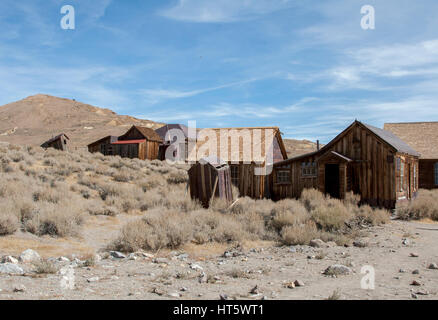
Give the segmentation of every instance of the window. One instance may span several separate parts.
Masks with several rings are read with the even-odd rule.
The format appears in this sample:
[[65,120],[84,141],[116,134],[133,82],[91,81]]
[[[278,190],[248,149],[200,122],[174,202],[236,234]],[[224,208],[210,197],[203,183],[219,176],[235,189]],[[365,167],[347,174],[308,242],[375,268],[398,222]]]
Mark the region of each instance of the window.
[[418,189],[417,188],[417,166],[418,165],[414,164],[413,169],[413,175],[414,183],[413,181],[414,190]]
[[435,185],[438,185],[438,161],[436,164],[435,162],[434,169]]
[[315,162],[303,162],[301,166],[302,174],[302,176],[315,176],[317,175],[316,164]]
[[277,170],[277,178],[276,183],[290,183],[290,171],[283,170],[279,170],[278,172]]
[[404,162],[401,162],[400,160],[400,191],[404,191]]
[[239,167],[237,166],[231,166],[230,171],[231,169],[231,180],[233,185],[238,186],[239,184]]

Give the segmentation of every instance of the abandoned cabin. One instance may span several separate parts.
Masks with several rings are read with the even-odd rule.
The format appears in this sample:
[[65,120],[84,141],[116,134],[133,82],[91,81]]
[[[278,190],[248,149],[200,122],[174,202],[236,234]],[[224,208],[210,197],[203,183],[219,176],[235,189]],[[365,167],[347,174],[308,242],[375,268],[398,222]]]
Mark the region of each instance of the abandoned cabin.
[[[188,145],[188,127],[182,124],[167,124],[155,131],[160,137],[163,142],[159,147],[158,158],[160,160],[166,160],[166,153],[169,149],[172,153],[173,158],[183,161],[187,161],[187,157],[188,151],[187,149]],[[174,145],[178,138],[184,142]],[[175,132],[181,135],[181,137],[176,137]]]
[[46,149],[48,148],[52,148],[63,151],[67,151],[68,149],[68,140],[70,140],[68,136],[63,133],[60,134],[50,139],[42,144],[41,147]]
[[410,123],[387,123],[384,125],[384,129],[391,132],[400,138],[413,148],[420,153],[419,164],[419,188],[430,189],[438,188],[438,122],[412,122]]
[[113,143],[118,141],[118,137],[116,136],[107,136],[92,143],[88,145],[88,151],[91,153],[101,152],[103,155],[114,155],[113,147]]
[[345,197],[346,193],[351,191],[361,197],[361,203],[392,209],[400,202],[414,198],[419,187],[418,180],[419,169],[418,164],[419,154],[393,133],[356,121],[346,129],[318,151],[275,163],[273,171],[270,176],[273,200],[300,197],[302,190],[308,188],[315,188],[332,197],[341,199]]
[[153,160],[157,159],[158,155],[159,146],[162,142],[161,138],[153,129],[139,126],[133,126],[123,135],[118,137],[108,136],[92,143],[88,145],[89,152],[100,152],[105,155],[117,155],[123,158],[137,158],[141,160]]
[[198,200],[206,209],[211,205],[215,198],[219,198],[225,200],[228,204],[232,203],[233,199],[231,178],[230,169],[226,162],[214,156],[204,158],[200,159],[197,163],[193,164],[188,171],[190,194],[192,199]]
[[[211,156],[215,156],[226,162],[230,168],[231,178],[232,184],[238,188],[241,197],[247,196],[255,199],[270,198],[270,190],[266,174],[255,174],[264,170],[263,168],[271,166],[273,163],[287,159],[287,153],[278,127],[254,127],[250,128],[213,128],[205,129],[199,132],[212,132],[216,138],[216,148],[213,150],[205,149],[203,145],[208,145],[208,138],[198,136],[196,143],[196,159]],[[221,143],[221,133],[226,132],[228,138],[222,147]],[[189,150],[189,160],[193,159],[192,154],[193,150]],[[268,154],[272,150],[272,159],[269,159]]]

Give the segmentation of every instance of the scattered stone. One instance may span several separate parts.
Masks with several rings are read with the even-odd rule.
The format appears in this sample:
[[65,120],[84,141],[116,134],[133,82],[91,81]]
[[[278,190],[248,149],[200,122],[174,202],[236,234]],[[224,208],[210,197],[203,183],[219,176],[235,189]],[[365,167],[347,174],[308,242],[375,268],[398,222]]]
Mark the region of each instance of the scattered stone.
[[298,250],[294,247],[290,247],[289,250],[291,253],[296,253],[297,251]]
[[294,289],[295,287],[295,283],[293,282],[286,282],[285,284],[284,282],[284,286],[285,288]]
[[129,259],[127,260],[133,260],[133,261],[137,260],[137,256],[133,253],[130,253],[127,258]]
[[249,293],[254,294],[259,294],[259,290],[257,285],[251,289]]
[[9,263],[3,263],[5,264],[0,264],[0,274],[24,274],[24,270],[19,266],[15,264]]
[[114,275],[109,278],[112,280],[117,280],[120,278],[118,276]]
[[434,270],[438,270],[438,265],[435,263],[431,263],[428,267],[428,269]]
[[165,293],[164,291],[156,287],[154,287],[151,292],[160,296],[164,295]]
[[423,295],[424,296],[429,295],[429,292],[424,290],[421,290],[415,293],[418,295]]
[[208,279],[207,274],[204,272],[202,272],[198,277],[198,282],[201,283],[207,283]]
[[16,293],[20,292],[24,292],[26,291],[26,287],[24,285],[20,284],[19,284],[15,286],[13,290],[13,292],[17,292]]
[[343,265],[337,264],[336,264],[328,267],[324,272],[325,275],[347,275],[352,273],[352,270],[348,267]]
[[95,262],[99,262],[102,261],[102,256],[98,254],[95,254],[93,257]]
[[263,300],[268,300],[268,297],[266,296],[264,296],[260,299]]
[[110,251],[110,255],[114,258],[119,259],[125,259],[126,257],[127,256],[122,253],[117,251]]
[[149,253],[141,252],[143,251],[139,251],[134,253],[138,256],[140,256],[144,258],[150,258],[150,259],[154,258],[154,255]]
[[420,271],[417,269],[416,269],[412,271],[412,274],[416,274],[416,275],[420,274]]
[[28,250],[23,251],[19,257],[19,261],[23,263],[31,263],[40,261],[41,259],[40,255],[35,251],[31,249],[26,249]]
[[19,260],[11,256],[4,256],[1,261],[1,263],[7,263],[18,264]]
[[184,287],[180,288],[180,291],[185,292],[189,291],[188,290],[188,289],[189,288]]
[[228,296],[225,294],[221,294],[219,295],[220,299],[221,300],[228,300]]
[[309,244],[312,247],[321,248],[325,246],[325,242],[320,239],[314,239],[310,241]]
[[312,260],[310,259],[315,259],[315,256],[313,255],[309,255],[308,254],[307,259]]
[[191,264],[190,267],[192,270],[203,270],[203,269],[200,265],[196,264]]
[[168,264],[169,260],[165,258],[155,258],[154,260],[153,258],[153,263],[160,264]]
[[410,244],[410,241],[407,239],[403,239],[402,242],[402,244],[406,246]]
[[95,276],[97,277],[94,277],[87,279],[87,283],[88,281],[90,283],[99,281],[99,277]]
[[176,292],[171,292],[173,293],[169,293],[169,297],[175,298],[179,298],[182,296],[180,294]]
[[187,253],[183,253],[178,255],[177,254],[177,259],[180,260],[187,260],[189,256]]
[[214,275],[213,279],[216,281],[220,281],[222,279],[220,277],[216,275],[215,277]]
[[304,282],[303,282],[300,280],[296,280],[295,279],[294,284],[296,287],[301,287],[305,286]]
[[62,262],[69,263],[70,261],[71,260],[66,257],[62,256],[57,259],[58,262]]
[[369,244],[367,244],[369,243],[363,240],[357,240],[353,242],[353,246],[355,247],[362,248],[368,247]]
[[410,257],[419,257],[419,254],[417,253],[410,253]]
[[330,242],[326,242],[326,246],[330,248],[335,247],[337,247],[337,243],[333,241],[328,241]]
[[399,273],[406,273],[406,270],[404,269],[399,269]]
[[413,280],[411,283],[412,286],[421,286],[421,283],[416,280]]
[[414,299],[418,299],[418,297],[415,293],[411,293],[411,297]]

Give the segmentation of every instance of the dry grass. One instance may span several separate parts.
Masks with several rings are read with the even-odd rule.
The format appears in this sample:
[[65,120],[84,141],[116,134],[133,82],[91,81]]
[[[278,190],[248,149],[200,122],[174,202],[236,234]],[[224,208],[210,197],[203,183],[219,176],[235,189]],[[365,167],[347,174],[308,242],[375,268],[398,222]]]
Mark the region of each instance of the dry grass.
[[430,190],[420,189],[418,195],[418,196],[415,200],[410,202],[408,206],[398,208],[397,211],[399,217],[404,220],[411,220],[430,219],[438,222],[438,190]]

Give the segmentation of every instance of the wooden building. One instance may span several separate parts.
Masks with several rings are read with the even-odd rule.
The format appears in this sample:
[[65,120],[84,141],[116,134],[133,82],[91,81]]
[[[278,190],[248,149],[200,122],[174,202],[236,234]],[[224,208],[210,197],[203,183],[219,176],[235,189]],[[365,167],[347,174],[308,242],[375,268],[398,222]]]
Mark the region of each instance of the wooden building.
[[[217,157],[225,161],[230,166],[231,178],[233,184],[238,188],[241,197],[247,196],[255,199],[270,198],[270,190],[267,177],[270,169],[274,163],[286,159],[287,155],[281,135],[281,133],[278,127],[252,127],[250,128],[216,128],[204,129],[198,132],[195,151],[189,144],[189,161],[212,155]],[[212,133],[216,147],[212,149],[208,147],[210,140],[204,136]],[[260,173],[265,171],[265,175]]]
[[420,153],[419,166],[419,188],[432,189],[438,188],[438,122],[411,122],[409,123],[387,123],[384,125],[384,129],[391,132],[397,136],[418,152]]
[[88,145],[88,151],[91,153],[101,152],[103,155],[113,155],[114,153],[113,149],[114,149],[112,144],[118,141],[118,137],[116,136],[107,136],[92,143]]
[[67,151],[68,149],[68,140],[70,140],[68,136],[63,133],[62,133],[58,135],[45,142],[41,145],[41,147],[46,149],[48,148],[52,148],[63,151]]
[[218,198],[225,199],[230,205],[233,200],[231,181],[230,169],[227,163],[215,157],[211,156],[206,158],[200,159],[200,161],[192,165],[188,171],[190,192],[191,198],[200,201],[205,208],[208,208],[215,197]]
[[[172,150],[171,150],[173,158],[182,161],[187,162],[188,134],[188,127],[182,124],[167,124],[155,131],[160,137],[163,142],[159,147],[158,160],[166,160],[166,152],[171,146]],[[177,130],[181,136],[182,142],[176,145],[175,143],[177,139],[177,137],[173,135],[173,130]]]
[[285,198],[296,198],[300,197],[302,190],[308,188],[314,188],[335,198],[344,198],[346,193],[351,191],[361,196],[361,202],[376,206],[388,208],[394,208],[396,203],[415,198],[418,188],[418,162],[419,154],[399,138],[390,132],[356,121],[346,129],[318,151],[276,163],[270,179],[273,200],[279,200]]
[[149,128],[136,126],[132,126],[124,135],[120,136],[116,142],[111,143],[113,149],[112,151],[113,155],[118,155],[122,157],[131,158],[137,158],[143,160],[154,160],[158,158],[158,154],[159,146],[162,142],[160,137],[153,129]]

